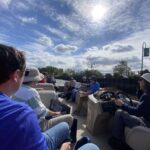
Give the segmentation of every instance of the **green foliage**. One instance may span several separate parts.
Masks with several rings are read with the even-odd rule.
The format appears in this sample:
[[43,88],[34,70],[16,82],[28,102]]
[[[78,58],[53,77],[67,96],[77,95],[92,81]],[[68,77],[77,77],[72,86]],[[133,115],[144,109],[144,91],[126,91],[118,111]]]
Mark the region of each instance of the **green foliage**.
[[131,70],[131,69],[128,65],[127,61],[123,60],[122,59],[119,63],[119,64],[116,65],[113,69],[113,73],[114,77],[118,78],[122,77],[126,77],[127,78],[133,76],[134,74]]
[[70,78],[71,76],[79,78],[82,78],[84,76],[89,77],[93,75],[94,75],[98,78],[103,78],[103,74],[97,70],[87,70],[89,69],[77,72],[73,71],[75,70],[70,69],[62,70],[64,69],[57,68],[50,66],[48,66],[44,68],[39,68],[40,72],[47,72],[50,76],[51,74],[52,76],[53,72],[56,77]]
[[105,78],[109,79],[113,78],[112,74],[108,73],[106,75],[105,73]]
[[56,76],[62,75],[64,71],[63,70],[62,68],[58,69],[60,68],[56,68],[51,66],[48,66],[44,68],[39,68],[40,72],[46,72],[50,75],[54,74]]

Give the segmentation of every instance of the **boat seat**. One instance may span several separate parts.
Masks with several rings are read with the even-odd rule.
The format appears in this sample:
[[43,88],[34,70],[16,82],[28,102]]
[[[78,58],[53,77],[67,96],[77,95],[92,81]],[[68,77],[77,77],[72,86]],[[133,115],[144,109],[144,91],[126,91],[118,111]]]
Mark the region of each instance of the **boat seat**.
[[45,106],[48,108],[50,107],[51,101],[52,100],[58,98],[55,96],[57,96],[55,92],[56,91],[44,90],[40,90],[38,91],[41,99]]
[[46,90],[50,90],[55,91],[54,85],[51,83],[37,83],[35,88],[38,90],[38,89],[43,90],[41,89]]
[[127,127],[125,129],[125,135],[126,143],[134,150],[150,150],[150,128],[145,127],[141,126],[137,126],[131,129]]

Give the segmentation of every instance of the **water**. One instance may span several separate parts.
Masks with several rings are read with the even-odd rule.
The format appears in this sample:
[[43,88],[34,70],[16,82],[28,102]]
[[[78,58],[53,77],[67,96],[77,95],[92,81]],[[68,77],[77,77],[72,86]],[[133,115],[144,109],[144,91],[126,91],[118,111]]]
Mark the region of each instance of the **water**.
[[64,85],[67,80],[57,79],[56,80],[56,86],[64,86]]

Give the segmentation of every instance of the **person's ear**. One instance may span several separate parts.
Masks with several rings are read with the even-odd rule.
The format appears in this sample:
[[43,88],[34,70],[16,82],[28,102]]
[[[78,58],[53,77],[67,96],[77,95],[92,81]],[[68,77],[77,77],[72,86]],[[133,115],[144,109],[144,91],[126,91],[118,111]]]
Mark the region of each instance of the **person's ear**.
[[10,79],[16,82],[17,82],[20,77],[20,70],[18,69],[16,70],[10,75]]

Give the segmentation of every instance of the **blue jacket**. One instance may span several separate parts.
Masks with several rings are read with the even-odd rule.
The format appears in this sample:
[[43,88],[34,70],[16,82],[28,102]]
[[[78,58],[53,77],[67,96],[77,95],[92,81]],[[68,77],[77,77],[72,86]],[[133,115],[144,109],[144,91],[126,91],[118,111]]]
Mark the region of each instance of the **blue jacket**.
[[99,90],[100,86],[99,82],[94,82],[96,83],[90,83],[89,86],[89,90],[93,92],[91,93],[93,93]]
[[33,110],[23,103],[19,103],[14,101],[11,99],[6,95],[2,93],[0,93],[0,150],[45,150],[49,149],[47,147],[46,140],[43,134],[41,133],[40,128],[38,124],[37,118]]
[[143,117],[146,121],[150,122],[150,94],[148,94],[145,93],[141,96],[140,101],[140,102],[136,107],[132,106],[127,105],[129,104],[124,104],[121,108],[129,113],[129,114],[134,115],[139,117]]

